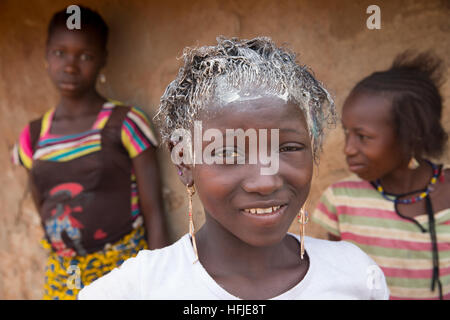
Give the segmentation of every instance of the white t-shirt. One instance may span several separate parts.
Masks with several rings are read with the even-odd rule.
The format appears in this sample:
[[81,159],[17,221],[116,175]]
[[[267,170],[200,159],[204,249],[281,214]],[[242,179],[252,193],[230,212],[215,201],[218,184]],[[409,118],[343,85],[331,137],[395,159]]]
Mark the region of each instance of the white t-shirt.
[[[119,267],[82,289],[79,294],[78,299],[114,299],[118,300],[131,299],[186,300],[233,300],[239,298],[229,293],[217,283],[208,273],[199,261],[193,263],[196,259],[189,235],[187,234],[171,245],[161,249],[140,251],[136,257],[128,259]],[[305,276],[297,285],[285,292],[273,298],[286,300],[295,299],[389,299],[389,292],[383,272],[370,257],[353,244],[343,241],[336,242],[305,237],[305,248],[310,260],[309,268]],[[298,240],[298,236],[290,234]]]

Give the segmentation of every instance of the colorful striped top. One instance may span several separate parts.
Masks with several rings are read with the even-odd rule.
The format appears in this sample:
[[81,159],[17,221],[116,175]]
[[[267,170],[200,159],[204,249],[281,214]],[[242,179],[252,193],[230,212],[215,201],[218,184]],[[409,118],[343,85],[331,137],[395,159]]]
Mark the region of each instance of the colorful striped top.
[[[433,266],[432,257],[432,244],[429,232],[422,233],[419,227],[412,221],[402,218],[395,212],[394,203],[385,199],[370,183],[354,175],[333,184],[325,190],[312,216],[313,221],[318,223],[331,234],[338,237],[342,240],[354,243],[369,255],[381,268],[385,274],[391,295],[390,299],[439,299],[437,286],[431,291],[432,270]],[[440,275],[444,299],[450,299],[450,207],[435,214],[437,240],[438,244]],[[415,217],[415,220],[428,231],[428,216],[424,214]]]
[[[119,102],[113,101],[109,101],[104,104],[95,121],[91,129],[82,133],[69,135],[55,135],[50,133],[51,126],[55,110],[54,108],[47,111],[42,118],[40,137],[37,143],[36,151],[33,155],[29,123],[23,130],[20,135],[18,143],[14,147],[12,155],[12,161],[16,164],[21,165],[30,170],[33,164],[33,160],[37,159],[42,160],[60,162],[70,161],[101,150],[101,132],[108,120],[114,108],[123,105]],[[150,121],[145,113],[139,107],[131,107],[124,120],[121,129],[121,140],[124,147],[128,153],[130,158],[134,158],[151,146],[157,147],[158,143],[157,139],[150,126]],[[131,179],[131,209],[133,217],[137,217],[140,212],[136,179],[133,169],[130,179]]]

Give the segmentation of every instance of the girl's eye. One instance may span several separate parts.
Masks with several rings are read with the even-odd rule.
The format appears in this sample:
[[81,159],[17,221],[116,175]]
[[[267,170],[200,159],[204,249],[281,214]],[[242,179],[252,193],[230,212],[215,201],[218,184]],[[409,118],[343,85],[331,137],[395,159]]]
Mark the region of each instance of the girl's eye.
[[219,157],[228,158],[235,158],[240,156],[238,152],[237,152],[233,149],[222,149],[215,152],[215,156]]
[[81,53],[80,60],[83,61],[88,61],[92,60],[92,56],[88,54],[83,53],[82,55]]
[[363,135],[359,134],[358,133],[358,138],[362,141],[364,141],[368,139],[368,136]]
[[282,146],[284,147],[280,147],[279,151],[282,152],[291,152],[300,151],[304,149],[304,147],[302,146]]
[[212,157],[216,159],[211,162],[216,162],[222,164],[226,164],[230,165],[233,164],[237,164],[245,162],[245,156],[237,150],[233,148],[223,148],[225,149],[220,149],[212,151]]
[[64,52],[61,50],[54,50],[53,52],[55,56],[59,57],[63,56]]

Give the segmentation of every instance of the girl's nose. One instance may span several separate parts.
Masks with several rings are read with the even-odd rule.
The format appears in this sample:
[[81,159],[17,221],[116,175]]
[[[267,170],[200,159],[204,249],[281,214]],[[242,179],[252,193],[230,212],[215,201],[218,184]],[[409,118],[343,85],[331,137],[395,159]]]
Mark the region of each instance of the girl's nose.
[[352,135],[347,135],[345,139],[344,152],[345,155],[348,156],[352,156],[356,154],[357,154],[358,151],[356,147],[355,148],[354,140],[352,137]]
[[78,67],[76,63],[77,62],[75,57],[71,56],[68,56],[65,62],[64,69],[65,72],[70,74],[77,73],[78,71]]
[[278,174],[268,175],[261,175],[259,165],[257,170],[251,170],[252,174],[248,177],[243,180],[242,186],[245,191],[249,193],[258,193],[262,195],[269,195],[273,193],[282,187],[283,183],[282,178]]

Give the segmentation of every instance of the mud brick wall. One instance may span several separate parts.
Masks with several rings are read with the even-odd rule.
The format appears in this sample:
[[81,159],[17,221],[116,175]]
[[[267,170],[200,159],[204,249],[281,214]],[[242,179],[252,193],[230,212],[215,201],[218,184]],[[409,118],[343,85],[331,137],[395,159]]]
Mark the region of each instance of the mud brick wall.
[[[377,1],[329,0],[314,1],[298,0],[239,0],[225,1],[219,0],[159,1],[137,0],[56,1],[44,0],[0,0],[0,168],[0,252],[0,299],[41,299],[46,252],[38,245],[43,233],[29,193],[24,169],[11,166],[9,155],[19,133],[29,120],[36,118],[56,103],[58,96],[47,75],[44,66],[44,54],[47,23],[54,12],[75,3],[80,3],[99,11],[110,26],[109,55],[105,72],[107,83],[99,86],[99,90],[108,97],[140,106],[153,116],[160,97],[166,85],[174,78],[181,61],[177,60],[185,46],[213,44],[217,35],[247,38],[262,35],[270,36],[279,44],[286,43],[299,54],[299,61],[310,66],[318,77],[334,95],[339,112],[346,95],[356,81],[374,71],[388,67],[396,54],[408,48],[421,50],[432,49],[450,65],[450,5],[448,1],[416,0]],[[164,195],[172,240],[176,240],[188,230],[186,194],[166,151],[161,149],[160,155]],[[328,137],[320,163],[316,168],[310,198],[310,210],[314,207],[321,192],[332,182],[348,175],[343,154],[343,133],[339,126]],[[381,8],[381,30],[369,30],[366,26],[366,7],[375,3]],[[443,119],[446,129],[450,130],[450,82],[446,81],[443,89],[446,108]],[[311,222],[306,230],[311,236],[324,237],[323,231]],[[196,199],[195,206],[195,221],[199,227],[203,220],[202,208]],[[294,222],[290,231],[297,233],[298,225]],[[448,151],[442,160],[449,161],[450,155]]]

